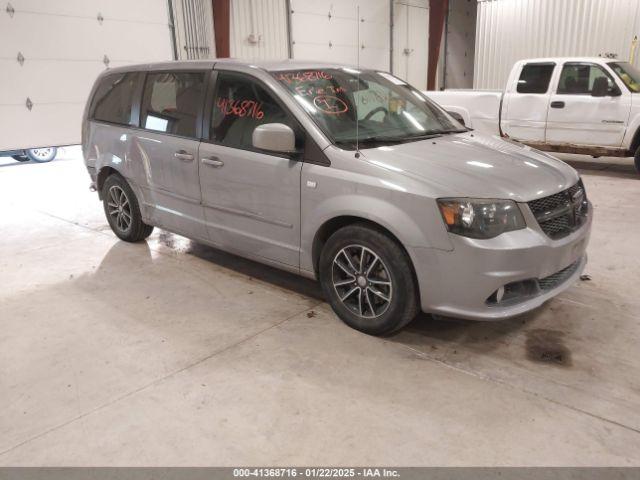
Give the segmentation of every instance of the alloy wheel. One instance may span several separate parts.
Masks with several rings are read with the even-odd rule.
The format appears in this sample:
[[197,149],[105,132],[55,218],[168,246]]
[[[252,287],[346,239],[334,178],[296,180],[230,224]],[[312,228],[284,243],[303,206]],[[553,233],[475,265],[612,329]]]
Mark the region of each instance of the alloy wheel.
[[348,246],[340,250],[334,258],[332,266],[332,280],[335,291],[343,305],[356,315],[365,318],[375,318],[385,313],[391,304],[393,292],[392,280],[387,267],[377,254],[367,247],[358,244]]
[[131,206],[128,197],[122,188],[116,185],[109,187],[107,203],[109,216],[113,219],[116,226],[121,232],[126,232],[130,228],[132,220]]

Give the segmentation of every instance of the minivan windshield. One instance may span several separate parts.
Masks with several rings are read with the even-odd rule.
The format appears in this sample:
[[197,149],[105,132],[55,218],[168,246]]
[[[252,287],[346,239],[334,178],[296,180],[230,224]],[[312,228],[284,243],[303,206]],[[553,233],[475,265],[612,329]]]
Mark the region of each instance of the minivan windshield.
[[447,113],[427,99],[425,95],[398,78],[384,72],[360,71],[348,68],[330,68],[324,69],[278,71],[272,73],[273,77],[288,89],[293,96],[310,115],[317,125],[335,144],[348,149],[356,149],[356,139],[362,148],[415,141],[445,134],[463,132],[467,130]]
[[612,69],[624,83],[629,90],[634,93],[640,92],[640,71],[635,67],[629,63],[625,62],[612,62],[608,64]]

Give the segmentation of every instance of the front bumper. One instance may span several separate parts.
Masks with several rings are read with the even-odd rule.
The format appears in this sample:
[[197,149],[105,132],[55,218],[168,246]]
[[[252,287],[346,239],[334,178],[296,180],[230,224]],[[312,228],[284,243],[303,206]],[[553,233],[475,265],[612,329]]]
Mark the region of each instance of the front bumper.
[[[524,213],[528,228],[503,234],[495,238],[487,240],[472,239],[456,235],[450,235],[454,249],[449,251],[427,248],[414,248],[410,253],[413,259],[420,288],[422,310],[429,313],[474,320],[497,320],[511,317],[530,311],[571,286],[582,274],[587,261],[586,250],[592,225],[593,209],[590,203],[587,220],[579,229],[559,240],[552,240],[542,231],[530,212]],[[498,302],[490,300],[501,287],[514,284],[534,285],[523,293]],[[558,279],[553,284],[547,279]],[[538,284],[547,288],[537,288]]]

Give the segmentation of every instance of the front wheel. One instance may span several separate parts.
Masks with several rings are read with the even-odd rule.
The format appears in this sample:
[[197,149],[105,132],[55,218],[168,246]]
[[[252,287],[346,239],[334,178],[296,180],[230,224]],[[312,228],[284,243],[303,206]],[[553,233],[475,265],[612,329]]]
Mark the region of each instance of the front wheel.
[[329,302],[336,313],[346,324],[365,333],[375,335],[388,334],[405,326],[417,315],[419,302],[416,283],[410,260],[401,246],[393,239],[377,230],[361,224],[343,227],[333,234],[327,241],[321,253],[320,264],[320,279],[323,290]]
[[46,148],[39,148],[26,150],[26,154],[29,159],[35,162],[40,163],[46,163],[52,161],[56,157],[57,153],[57,147],[48,147]]
[[113,232],[121,239],[128,242],[136,242],[146,239],[152,232],[154,227],[143,223],[138,202],[135,194],[125,179],[119,175],[113,174],[108,177],[105,181],[102,190],[102,194],[104,210],[109,224]]

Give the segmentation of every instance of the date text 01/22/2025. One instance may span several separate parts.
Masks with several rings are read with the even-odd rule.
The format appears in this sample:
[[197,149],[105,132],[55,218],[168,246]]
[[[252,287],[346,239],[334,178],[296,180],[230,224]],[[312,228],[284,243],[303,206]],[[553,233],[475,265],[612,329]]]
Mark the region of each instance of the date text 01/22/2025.
[[372,478],[399,478],[399,472],[393,469],[379,468],[330,468],[310,467],[308,468],[237,468],[233,470],[233,476],[237,478],[246,477],[277,478]]

